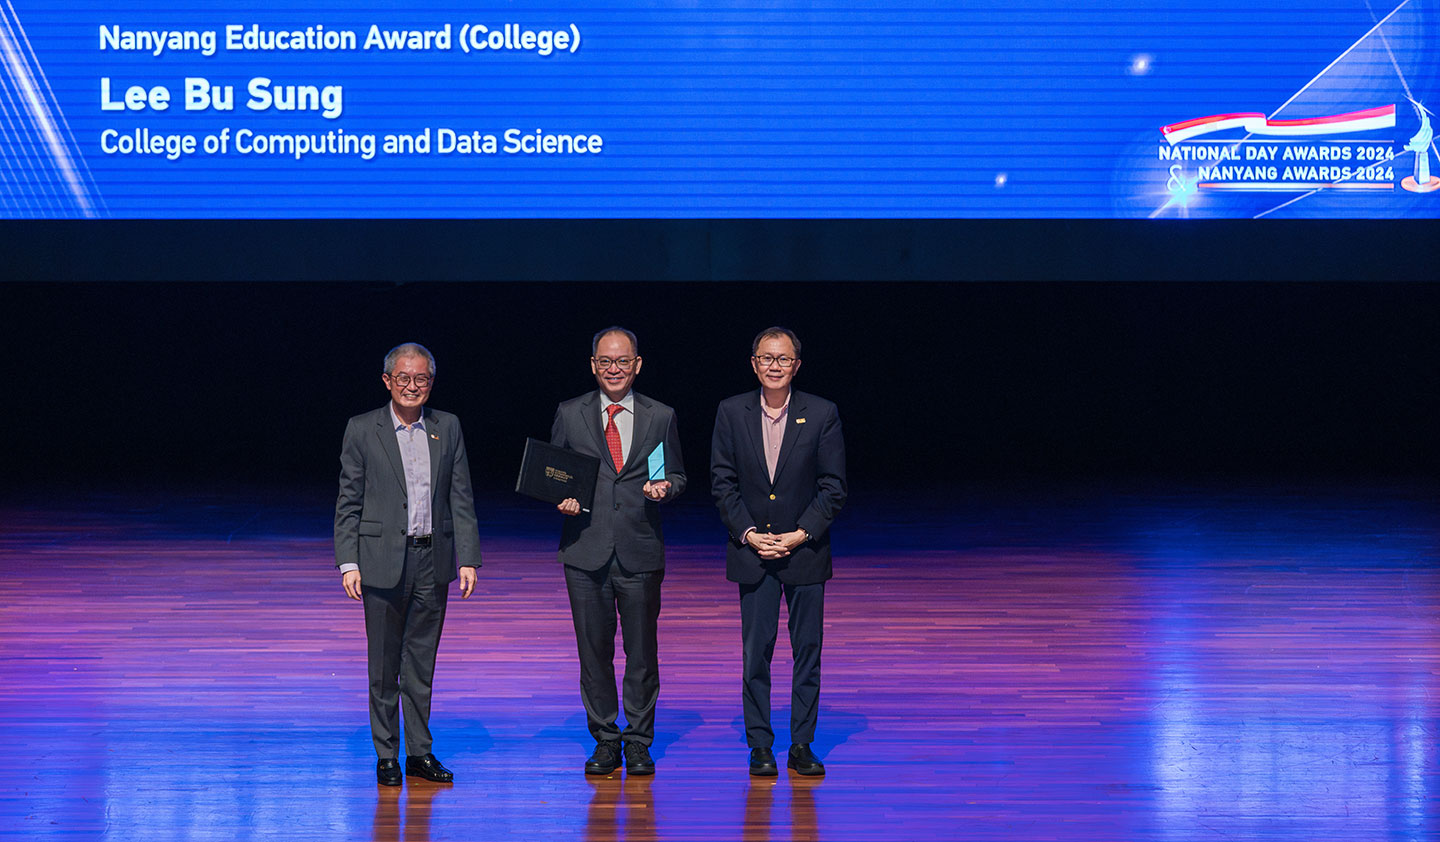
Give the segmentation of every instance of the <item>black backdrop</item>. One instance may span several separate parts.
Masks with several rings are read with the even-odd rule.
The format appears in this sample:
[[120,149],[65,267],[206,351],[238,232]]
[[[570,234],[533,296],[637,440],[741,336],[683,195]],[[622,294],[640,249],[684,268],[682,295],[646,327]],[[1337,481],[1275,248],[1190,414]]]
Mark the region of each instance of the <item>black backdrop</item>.
[[1214,221],[1087,220],[595,220],[45,221],[0,223],[1,277],[31,280],[507,280],[774,280],[947,281],[1046,280],[1152,281],[1281,280],[1396,281],[1425,280],[1436,274],[1431,247],[1440,228],[1435,220],[1304,220]]
[[[168,282],[0,284],[0,307],[12,356],[6,381],[9,491],[51,483],[332,484],[344,418],[385,401],[378,375],[384,350],[399,341],[418,340],[436,352],[439,368],[432,404],[461,414],[481,489],[499,492],[511,486],[523,436],[546,436],[556,402],[594,387],[586,362],[593,330],[617,322],[638,332],[645,363],[637,388],[676,407],[691,476],[704,476],[715,403],[756,384],[746,362],[754,331],[775,322],[794,327],[805,343],[800,385],[840,403],[856,485],[941,487],[1012,477],[1434,477],[1440,465],[1436,420],[1440,413],[1440,285],[1392,283],[1070,283],[572,282],[400,283],[394,281],[252,283]],[[294,266],[314,262],[314,278],[331,272],[322,244],[298,248]],[[24,262],[48,248],[85,248],[67,234],[23,246]],[[112,255],[133,247],[106,238],[92,248]],[[212,274],[231,277],[237,268],[221,261]],[[159,258],[123,267],[171,265]],[[375,272],[402,274],[383,260]]]

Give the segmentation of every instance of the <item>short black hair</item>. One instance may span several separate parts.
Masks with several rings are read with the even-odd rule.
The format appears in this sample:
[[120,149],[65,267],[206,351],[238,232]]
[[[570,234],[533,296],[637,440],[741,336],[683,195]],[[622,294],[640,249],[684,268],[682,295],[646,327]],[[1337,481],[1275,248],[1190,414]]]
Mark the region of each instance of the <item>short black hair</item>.
[[789,339],[794,350],[796,360],[801,358],[801,344],[795,333],[787,328],[779,326],[772,326],[761,331],[752,342],[752,356],[758,351],[759,344],[765,339],[771,337],[785,337]]
[[598,342],[607,335],[613,333],[619,333],[627,337],[632,347],[632,352],[639,357],[638,340],[633,332],[625,328],[618,326],[610,326],[595,333],[592,339],[592,357],[598,352]]

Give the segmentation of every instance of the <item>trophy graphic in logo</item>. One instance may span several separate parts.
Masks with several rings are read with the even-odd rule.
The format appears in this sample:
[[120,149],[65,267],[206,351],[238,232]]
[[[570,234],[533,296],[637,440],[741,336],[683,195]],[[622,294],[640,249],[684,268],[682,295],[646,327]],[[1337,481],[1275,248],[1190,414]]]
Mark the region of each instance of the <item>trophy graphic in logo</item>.
[[1429,154],[1433,136],[1433,132],[1429,118],[1429,112],[1417,101],[1409,99],[1421,122],[1420,130],[1409,140],[1403,150],[1415,152],[1415,167],[1413,176],[1407,176],[1402,179],[1401,186],[1407,191],[1421,193],[1433,192],[1440,188],[1440,177],[1431,175],[1429,163]]

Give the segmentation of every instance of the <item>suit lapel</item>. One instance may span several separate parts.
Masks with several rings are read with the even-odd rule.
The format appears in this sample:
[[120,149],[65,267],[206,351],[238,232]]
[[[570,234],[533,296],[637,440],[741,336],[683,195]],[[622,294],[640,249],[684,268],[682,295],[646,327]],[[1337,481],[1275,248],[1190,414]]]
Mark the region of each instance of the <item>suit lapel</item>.
[[431,495],[433,499],[438,483],[438,475],[443,449],[440,426],[431,412],[427,409],[423,413],[423,417],[429,452],[430,482]]
[[768,475],[768,466],[765,458],[763,438],[760,428],[762,417],[760,406],[761,397],[757,392],[744,407],[746,415],[741,426],[744,431],[743,435],[748,443],[750,451],[756,460],[762,475]]
[[608,445],[605,440],[603,431],[604,415],[600,408],[599,394],[596,390],[581,404],[582,426],[589,430],[595,447],[603,463],[609,466],[612,473],[618,471],[610,455]]
[[800,420],[805,419],[805,411],[806,405],[802,394],[792,390],[789,408],[786,416],[783,435],[774,478],[778,480],[793,450],[801,429]]
[[645,467],[644,472],[648,479],[648,458],[649,454],[642,446],[648,439],[650,428],[654,420],[654,411],[649,399],[633,393],[634,398],[635,416],[633,420],[630,448],[626,466],[627,470],[643,464]]
[[375,432],[381,448],[386,454],[394,470],[401,489],[405,489],[407,486],[402,459],[395,433],[389,405],[387,404],[377,415]]

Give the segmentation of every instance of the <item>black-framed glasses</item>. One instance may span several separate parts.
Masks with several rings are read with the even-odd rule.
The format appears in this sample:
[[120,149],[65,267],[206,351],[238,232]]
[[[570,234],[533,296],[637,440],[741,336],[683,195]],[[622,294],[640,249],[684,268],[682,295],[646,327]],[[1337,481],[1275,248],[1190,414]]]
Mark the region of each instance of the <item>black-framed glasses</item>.
[[799,359],[788,356],[776,356],[767,354],[765,355],[752,355],[752,359],[759,363],[762,367],[768,367],[777,362],[782,368],[791,368]]
[[639,357],[631,357],[611,358],[607,357],[593,358],[591,359],[601,371],[609,370],[612,366],[616,366],[623,371],[630,371]]
[[406,373],[396,373],[387,375],[394,383],[403,388],[408,387],[413,382],[416,387],[421,389],[428,388],[433,382],[433,376],[426,374],[412,376]]

